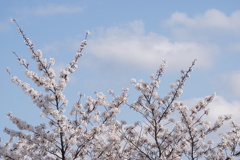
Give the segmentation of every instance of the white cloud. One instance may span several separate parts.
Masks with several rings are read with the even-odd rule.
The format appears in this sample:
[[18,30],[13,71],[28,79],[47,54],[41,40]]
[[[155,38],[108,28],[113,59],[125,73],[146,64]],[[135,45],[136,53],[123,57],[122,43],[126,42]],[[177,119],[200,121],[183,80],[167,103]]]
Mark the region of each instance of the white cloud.
[[[240,116],[239,118],[240,112],[240,101],[229,101],[224,98],[221,96],[215,96],[213,100],[208,106],[210,109],[209,116],[208,114],[208,119],[213,122],[213,121],[217,119],[219,115],[224,115],[228,114],[232,115],[232,119],[238,122],[240,122]],[[192,99],[184,101],[186,102],[184,103],[190,107],[190,106],[194,106],[198,101],[204,99],[202,98],[194,98]]]
[[[230,124],[231,121],[234,121],[239,124],[240,122],[240,101],[230,101],[221,96],[215,96],[215,97],[212,102],[208,105],[209,110],[210,108],[209,115],[205,116],[203,119],[207,120],[211,122],[211,125],[215,125],[214,124],[220,115],[232,115],[232,119],[231,119],[223,124],[223,125],[218,131],[211,134],[210,135],[208,138],[213,139],[215,143],[219,142],[220,138],[218,134],[219,133],[226,133],[226,131],[231,129]],[[193,106],[200,100],[204,98],[195,98],[197,99],[192,99],[187,101],[186,104],[189,106]],[[190,104],[192,105],[189,105]]]
[[240,116],[239,118],[240,112],[240,102],[238,101],[228,101],[222,97],[220,96],[216,96],[213,101],[213,102],[209,104],[210,111],[210,117],[214,118],[214,119],[216,118],[220,115],[231,114],[233,119],[234,120],[238,120],[236,121],[240,122]]
[[122,28],[118,27],[113,27],[100,30],[101,34],[97,36],[93,37],[90,43],[91,45],[88,49],[89,52],[95,56],[98,62],[105,62],[110,61],[116,64],[120,64],[142,69],[147,69],[155,70],[161,63],[165,58],[169,63],[169,68],[172,70],[179,70],[188,67],[194,59],[198,59],[197,66],[203,68],[207,68],[211,66],[213,62],[213,57],[218,51],[218,47],[211,45],[205,45],[194,42],[186,41],[172,41],[166,37],[153,32],[145,33],[144,27],[144,23],[141,21],[134,21]]
[[202,29],[207,30],[209,29],[217,31],[216,30],[234,33],[240,33],[240,20],[239,22],[240,16],[240,10],[234,12],[230,15],[228,16],[224,13],[216,9],[209,9],[211,10],[207,10],[204,14],[198,16],[192,17],[190,17],[184,13],[177,12],[177,13],[172,14],[171,18],[166,22],[167,25],[173,27],[179,27],[181,26],[186,28],[190,28],[195,30],[198,29]]
[[41,7],[36,9],[35,12],[36,14],[41,15],[57,14],[65,14],[72,13],[81,12],[82,10],[82,8],[78,6],[74,6],[62,5],[46,5],[48,6]]
[[37,8],[25,8],[21,10],[21,8],[19,11],[19,8],[16,12],[23,14],[27,14],[30,15],[28,14],[43,15],[49,15],[62,14],[66,14],[82,12],[83,9],[79,6],[75,5],[70,5],[62,4],[64,5],[50,4],[46,4],[48,5],[44,5]]

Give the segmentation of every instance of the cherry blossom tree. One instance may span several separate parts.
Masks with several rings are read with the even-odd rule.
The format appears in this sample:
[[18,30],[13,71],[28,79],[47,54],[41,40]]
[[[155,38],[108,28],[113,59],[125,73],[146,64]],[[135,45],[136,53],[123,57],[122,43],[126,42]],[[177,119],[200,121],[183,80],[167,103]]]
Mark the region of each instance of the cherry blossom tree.
[[[112,101],[106,101],[106,95],[100,92],[96,93],[94,97],[85,97],[79,92],[78,99],[71,108],[69,117],[66,111],[69,107],[67,99],[63,92],[69,81],[70,75],[74,73],[78,67],[77,63],[82,54],[84,48],[87,44],[87,38],[90,33],[88,30],[85,37],[71,62],[61,71],[59,76],[56,76],[53,66],[55,61],[52,58],[48,60],[42,58],[42,50],[35,50],[34,45],[19,26],[15,19],[11,19],[17,26],[19,32],[22,36],[30,52],[32,60],[36,61],[38,72],[33,70],[27,60],[19,57],[17,53],[13,52],[22,66],[24,67],[26,76],[30,79],[39,87],[44,89],[43,93],[35,89],[28,83],[24,82],[19,78],[11,73],[10,68],[6,69],[13,83],[20,87],[26,95],[30,96],[32,101],[40,110],[40,115],[47,120],[48,123],[44,123],[34,126],[8,112],[7,116],[12,123],[17,126],[18,130],[11,129],[6,127],[3,131],[10,136],[10,139],[0,146],[0,158],[10,160],[29,160],[42,159],[53,160],[57,159],[62,160],[84,159],[103,160],[138,160],[143,159],[154,160],[177,159],[189,159],[193,160],[202,159],[217,160],[215,159],[225,160],[240,156],[240,127],[236,122],[231,122],[231,129],[225,133],[219,134],[217,131],[226,121],[231,119],[231,115],[221,115],[215,123],[211,122],[206,119],[209,112],[208,104],[213,100],[214,94],[203,99],[194,106],[186,106],[184,102],[177,100],[183,92],[183,87],[195,64],[196,60],[193,61],[191,66],[185,71],[182,69],[180,78],[170,85],[170,92],[164,97],[159,96],[159,89],[160,79],[164,73],[166,65],[165,60],[154,75],[150,76],[151,80],[149,83],[142,80],[137,81],[133,78],[131,82],[139,95],[136,101],[132,102],[128,102],[128,89],[124,88],[118,96],[112,90],[108,91],[112,98]],[[126,121],[117,119],[122,105],[128,106],[136,113],[142,115],[143,119],[129,125]],[[218,135],[220,141],[216,143],[211,139],[212,134]]]

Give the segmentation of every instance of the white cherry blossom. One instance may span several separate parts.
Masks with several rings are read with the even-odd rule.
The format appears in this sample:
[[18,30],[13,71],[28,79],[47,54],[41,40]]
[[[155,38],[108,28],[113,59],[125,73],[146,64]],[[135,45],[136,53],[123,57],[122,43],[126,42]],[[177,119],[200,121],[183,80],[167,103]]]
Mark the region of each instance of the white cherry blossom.
[[[186,106],[183,102],[178,100],[183,92],[183,88],[192,71],[195,64],[196,60],[193,61],[191,66],[186,70],[181,70],[180,78],[170,85],[170,91],[164,96],[160,96],[159,92],[160,80],[165,71],[166,61],[160,66],[156,73],[150,76],[150,81],[131,79],[130,83],[132,84],[139,95],[135,101],[129,102],[128,88],[123,88],[120,94],[116,95],[113,90],[109,90],[109,95],[113,98],[108,102],[106,94],[97,91],[93,97],[89,96],[85,97],[82,93],[78,93],[76,101],[70,109],[68,100],[63,92],[69,81],[70,75],[76,71],[78,67],[77,63],[82,54],[83,50],[87,44],[87,36],[91,33],[87,30],[85,38],[81,43],[80,47],[71,61],[60,73],[57,78],[53,68],[55,61],[52,57],[48,60],[43,58],[43,54],[41,50],[35,50],[32,42],[24,33],[17,23],[15,19],[11,19],[17,26],[19,32],[22,36],[30,52],[30,56],[36,63],[38,71],[34,71],[29,64],[26,59],[19,57],[17,53],[13,52],[19,62],[25,69],[25,73],[28,78],[39,87],[42,87],[44,92],[41,92],[11,73],[9,68],[7,68],[11,81],[21,88],[24,94],[29,95],[32,101],[41,111],[40,116],[46,119],[48,123],[44,123],[34,126],[10,113],[6,114],[9,119],[17,127],[17,131],[6,127],[3,132],[11,136],[9,140],[0,145],[0,158],[8,160],[34,160],[38,159],[55,160],[75,160],[79,159],[86,160],[159,160],[172,159],[176,160],[187,159],[195,160],[199,159],[216,160],[228,160],[236,158],[240,156],[240,125],[235,122],[231,122],[231,129],[219,135],[218,130],[225,122],[231,119],[231,115],[220,115],[216,122],[211,122],[205,119],[211,110],[207,106],[213,99],[215,94],[206,97],[193,106]],[[132,124],[128,124],[126,120],[119,120],[118,115],[121,111],[122,106],[131,108],[133,112],[141,115],[143,119],[139,119]],[[221,140],[215,143],[209,134],[216,134]]]

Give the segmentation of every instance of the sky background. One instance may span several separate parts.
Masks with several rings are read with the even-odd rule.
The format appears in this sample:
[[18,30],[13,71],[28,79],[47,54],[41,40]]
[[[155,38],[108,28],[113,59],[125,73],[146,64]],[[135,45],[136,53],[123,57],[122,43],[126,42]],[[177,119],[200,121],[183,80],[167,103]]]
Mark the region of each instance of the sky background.
[[[169,1],[157,0],[148,1],[138,0],[123,0],[119,1],[111,0],[95,0],[49,1],[45,0],[37,1],[24,0],[20,1],[15,0],[0,0],[0,55],[0,86],[1,92],[0,130],[7,126],[14,128],[5,115],[10,112],[33,124],[38,124],[43,120],[39,118],[39,111],[32,103],[30,97],[24,94],[21,89],[11,82],[5,67],[10,67],[12,74],[17,76],[24,81],[29,82],[24,73],[24,67],[20,66],[12,52],[14,51],[21,57],[29,60],[33,69],[35,64],[31,62],[29,53],[20,35],[15,24],[10,22],[10,18],[15,18],[25,33],[35,44],[35,49],[42,49],[45,58],[55,58],[56,62],[54,67],[58,72],[73,58],[80,43],[84,38],[86,29],[91,31],[87,48],[83,51],[84,55],[79,62],[79,69],[71,77],[69,84],[64,92],[69,100],[69,108],[77,99],[77,93],[81,92],[88,96],[93,96],[95,91],[107,94],[109,89],[113,89],[116,93],[120,93],[122,88],[129,88],[129,102],[133,102],[135,97],[139,95],[129,83],[131,78],[142,79],[149,81],[149,76],[155,72],[165,59],[168,63],[167,68],[160,85],[159,94],[163,96],[170,90],[169,85],[179,78],[181,69],[188,69],[194,59],[198,59],[193,71],[184,88],[184,92],[180,100],[191,106],[198,100],[215,92],[217,96],[210,105],[210,114],[208,118],[212,120],[221,114],[233,114],[234,119],[240,123],[240,67],[239,63],[240,57],[240,0],[203,0],[199,1],[191,0],[173,0]],[[138,116],[124,106],[119,118],[126,119],[131,122],[139,120]],[[0,137],[6,138],[2,131],[0,131]]]

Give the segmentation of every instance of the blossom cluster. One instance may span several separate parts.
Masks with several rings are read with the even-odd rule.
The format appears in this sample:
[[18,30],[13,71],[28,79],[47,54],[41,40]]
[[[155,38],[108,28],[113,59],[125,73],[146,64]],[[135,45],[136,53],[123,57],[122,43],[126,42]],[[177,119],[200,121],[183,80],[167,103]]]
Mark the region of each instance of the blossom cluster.
[[[31,100],[41,111],[41,117],[46,118],[48,122],[34,126],[27,122],[10,113],[6,114],[9,119],[17,128],[16,130],[5,127],[4,132],[9,135],[10,139],[3,144],[0,144],[0,158],[8,160],[36,160],[34,159],[59,160],[89,159],[96,160],[144,160],[187,159],[196,160],[201,158],[211,160],[226,160],[233,159],[240,156],[240,125],[231,121],[231,129],[225,133],[218,135],[221,140],[216,143],[211,136],[217,134],[218,129],[227,121],[231,119],[231,115],[221,115],[214,123],[206,120],[210,110],[207,105],[213,100],[215,94],[208,96],[201,100],[194,106],[186,106],[183,101],[177,100],[183,92],[183,88],[187,79],[189,78],[195,64],[196,60],[193,61],[191,66],[186,70],[182,70],[180,78],[174,83],[170,84],[170,92],[163,96],[159,94],[161,78],[165,72],[166,64],[165,60],[156,73],[150,76],[151,81],[149,83],[143,80],[131,79],[131,83],[139,94],[136,100],[132,103],[128,102],[128,88],[123,88],[121,93],[117,95],[110,89],[109,94],[112,100],[108,102],[106,94],[98,92],[93,96],[86,97],[79,92],[78,99],[73,105],[70,110],[70,115],[65,112],[69,106],[68,101],[63,92],[69,81],[71,74],[75,72],[78,67],[77,63],[82,54],[83,50],[87,44],[87,36],[91,33],[87,30],[85,39],[81,42],[80,46],[71,62],[61,71],[59,77],[57,77],[52,67],[55,62],[53,58],[47,60],[43,58],[43,54],[41,50],[35,50],[32,42],[24,33],[17,23],[15,19],[11,19],[18,27],[19,32],[22,36],[30,52],[32,59],[37,63],[38,73],[30,69],[30,64],[24,59],[18,56],[17,52],[13,52],[22,66],[25,67],[25,74],[36,86],[44,89],[43,93],[31,87],[30,83],[23,82],[21,79],[11,73],[9,67],[7,70],[13,83],[20,87],[26,95],[30,96]],[[125,120],[119,120],[118,115],[121,111],[121,106],[127,106],[138,114],[142,115],[143,119],[139,120],[132,124],[128,124]]]

